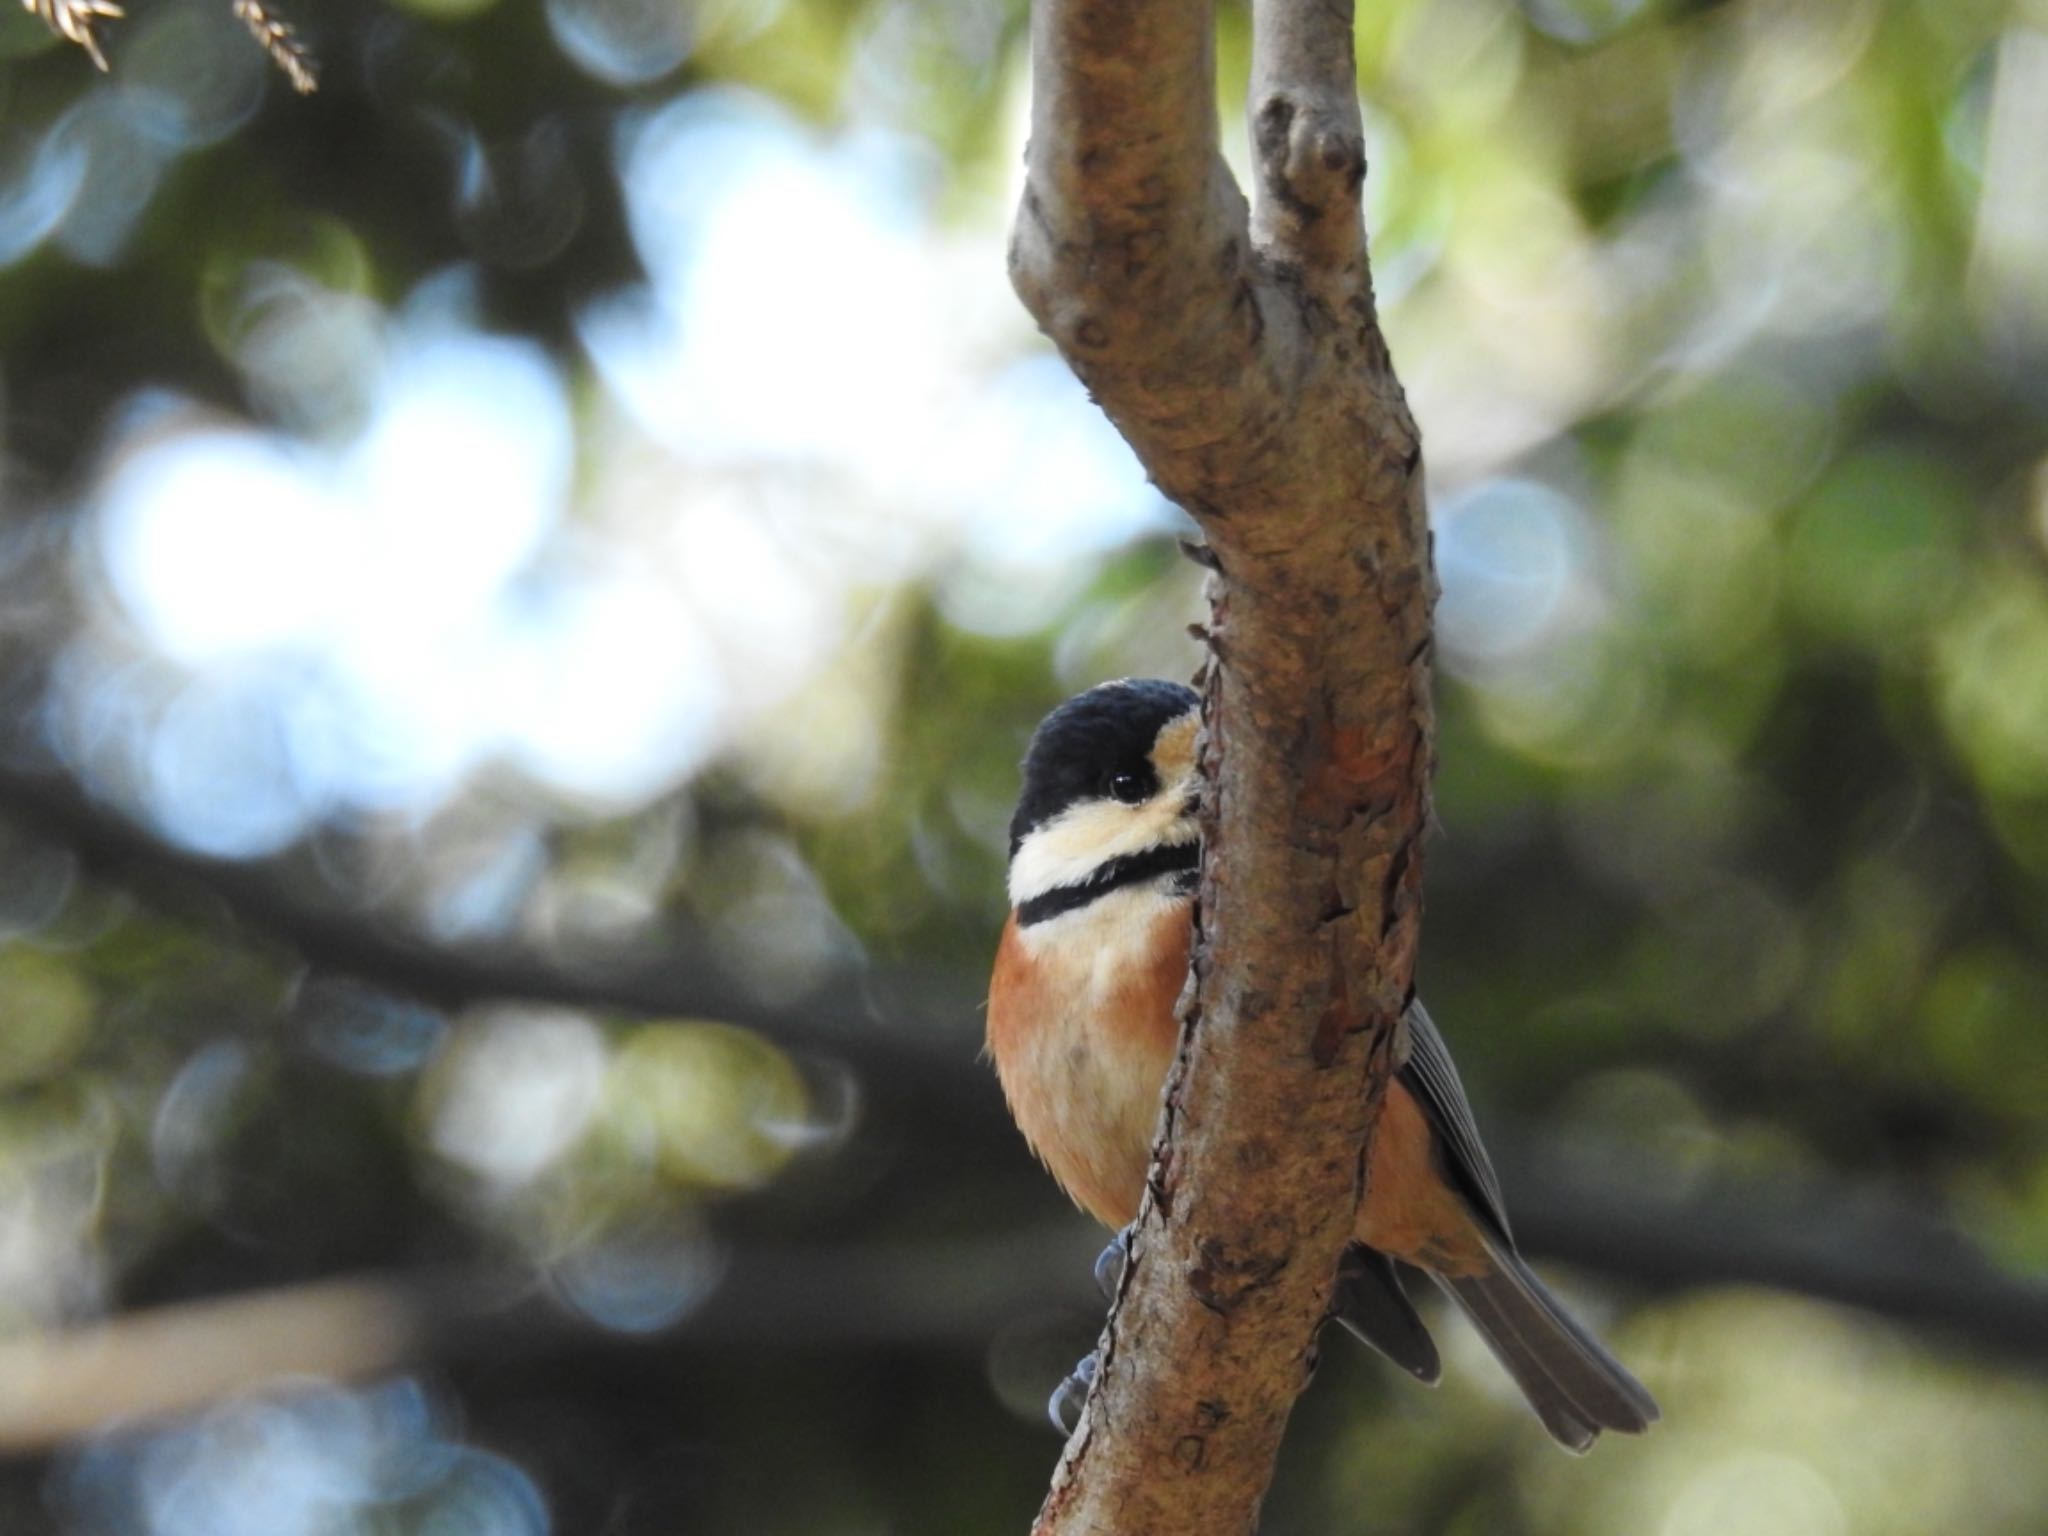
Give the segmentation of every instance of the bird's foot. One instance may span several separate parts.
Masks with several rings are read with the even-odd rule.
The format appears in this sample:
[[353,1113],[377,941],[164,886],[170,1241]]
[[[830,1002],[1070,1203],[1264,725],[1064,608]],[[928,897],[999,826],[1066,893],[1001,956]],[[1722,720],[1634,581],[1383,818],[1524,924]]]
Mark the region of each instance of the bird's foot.
[[[1048,1403],[1048,1416],[1055,1428],[1069,1436],[1078,1425],[1087,1394],[1099,1371],[1099,1354],[1092,1353],[1080,1361],[1054,1391]],[[1135,1222],[1116,1234],[1093,1263],[1093,1275],[1096,1286],[1106,1301],[1114,1302],[1130,1260],[1130,1244]]]
[[1055,1429],[1065,1436],[1070,1436],[1079,1423],[1087,1395],[1099,1371],[1099,1354],[1091,1353],[1078,1362],[1074,1369],[1054,1391],[1048,1403],[1048,1415]]
[[1105,1300],[1114,1301],[1129,1261],[1129,1247],[1136,1222],[1118,1232],[1096,1259],[1093,1269],[1094,1281]]

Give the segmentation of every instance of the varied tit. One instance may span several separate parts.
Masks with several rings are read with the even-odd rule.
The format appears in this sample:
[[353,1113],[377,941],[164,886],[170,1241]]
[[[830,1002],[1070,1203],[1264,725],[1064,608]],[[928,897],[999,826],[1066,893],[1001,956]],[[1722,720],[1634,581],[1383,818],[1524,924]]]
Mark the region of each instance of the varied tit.
[[[1012,1113],[1027,1141],[1076,1203],[1112,1229],[1126,1228],[1139,1210],[1164,1081],[1177,1046],[1176,1004],[1188,967],[1192,903],[1199,861],[1196,754],[1198,697],[1188,688],[1162,680],[1104,683],[1057,707],[1037,729],[1024,760],[1022,793],[1010,829],[1008,886],[1011,909],[995,960],[987,1016],[987,1042]],[[1491,1166],[1444,1042],[1419,1001],[1409,1009],[1369,1156],[1367,1187],[1341,1274],[1335,1317],[1424,1383],[1439,1378],[1440,1359],[1390,1260],[1426,1271],[1468,1315],[1556,1440],[1574,1452],[1587,1450],[1602,1429],[1640,1433],[1659,1415],[1651,1395],[1565,1310],[1517,1254]],[[1092,1361],[1054,1397],[1053,1418],[1065,1428]]]

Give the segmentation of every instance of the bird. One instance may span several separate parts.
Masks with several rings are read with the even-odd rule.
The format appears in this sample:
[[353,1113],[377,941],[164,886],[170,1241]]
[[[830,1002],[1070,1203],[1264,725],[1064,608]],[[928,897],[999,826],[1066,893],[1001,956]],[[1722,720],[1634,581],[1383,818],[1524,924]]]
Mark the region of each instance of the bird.
[[[996,952],[986,1009],[986,1044],[1010,1111],[1029,1145],[1076,1204],[1119,1235],[1097,1264],[1097,1281],[1111,1291],[1145,1184],[1163,1084],[1178,1044],[1177,1001],[1187,975],[1200,848],[1197,753],[1201,701],[1190,687],[1154,678],[1105,682],[1059,704],[1035,730],[1022,762],[1020,795],[1009,828],[1008,913]],[[1442,1371],[1435,1344],[1404,1289],[1395,1261],[1428,1274],[1469,1318],[1557,1443],[1581,1454],[1606,1430],[1638,1434],[1658,1418],[1657,1404],[1635,1377],[1558,1301],[1517,1252],[1497,1180],[1443,1037],[1418,999],[1406,1010],[1369,1155],[1367,1185],[1339,1274],[1333,1317],[1420,1381],[1434,1385]],[[1092,1371],[1092,1356],[1055,1393],[1050,1409],[1056,1428],[1070,1429]]]

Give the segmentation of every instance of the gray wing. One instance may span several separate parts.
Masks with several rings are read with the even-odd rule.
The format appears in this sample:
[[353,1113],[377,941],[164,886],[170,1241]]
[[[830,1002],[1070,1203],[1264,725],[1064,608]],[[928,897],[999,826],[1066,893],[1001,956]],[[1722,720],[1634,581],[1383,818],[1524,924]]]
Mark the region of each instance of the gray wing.
[[1411,1003],[1406,1016],[1410,1053],[1399,1074],[1440,1137],[1453,1170],[1511,1244],[1512,1237],[1497,1177],[1482,1143],[1461,1082],[1446,1045],[1419,998]]

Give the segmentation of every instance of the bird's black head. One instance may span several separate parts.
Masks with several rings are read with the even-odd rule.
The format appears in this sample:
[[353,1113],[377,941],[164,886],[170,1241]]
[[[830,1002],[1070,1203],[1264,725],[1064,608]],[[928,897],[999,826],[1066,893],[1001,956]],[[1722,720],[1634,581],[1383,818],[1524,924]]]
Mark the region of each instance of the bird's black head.
[[1027,835],[1074,805],[1092,799],[1142,806],[1163,788],[1155,752],[1164,726],[1199,711],[1199,697],[1187,686],[1154,678],[1106,682],[1062,703],[1043,720],[1034,733],[1022,765],[1022,792],[1010,826],[1010,851],[1013,858]]

